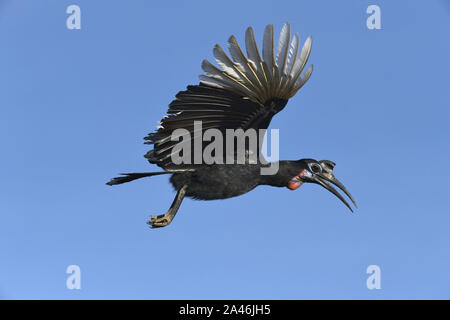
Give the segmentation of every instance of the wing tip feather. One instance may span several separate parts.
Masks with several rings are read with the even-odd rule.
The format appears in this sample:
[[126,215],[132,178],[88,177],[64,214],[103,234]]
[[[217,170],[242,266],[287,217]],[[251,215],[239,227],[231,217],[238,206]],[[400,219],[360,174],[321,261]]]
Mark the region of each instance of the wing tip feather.
[[202,68],[206,74],[200,76],[200,83],[220,88],[238,92],[260,103],[265,103],[268,99],[275,98],[290,99],[304,85],[311,75],[313,68],[312,64],[304,71],[305,66],[310,54],[312,43],[312,37],[308,36],[299,51],[300,37],[297,32],[291,39],[291,22],[285,22],[281,30],[276,55],[274,44],[274,24],[268,24],[264,29],[261,55],[257,47],[253,29],[250,25],[245,32],[245,45],[247,57],[243,54],[235,35],[231,35],[228,39],[228,48],[233,60],[227,55],[219,45],[214,45],[213,52],[220,69],[216,67],[206,59],[202,61]]

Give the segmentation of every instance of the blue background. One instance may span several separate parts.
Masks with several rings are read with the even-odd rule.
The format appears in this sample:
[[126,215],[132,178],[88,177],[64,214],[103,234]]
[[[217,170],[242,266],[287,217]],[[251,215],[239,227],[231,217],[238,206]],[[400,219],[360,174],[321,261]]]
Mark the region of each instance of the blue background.
[[[269,299],[338,298],[343,299],[450,298],[450,262],[449,145],[450,3],[443,1],[180,1],[176,2],[124,1],[2,1],[0,7],[0,298],[7,299],[111,299]],[[186,199],[172,225],[152,231],[146,224],[149,215],[164,213],[175,195],[165,175],[111,188],[103,183],[120,172],[156,170],[142,156],[149,149],[141,138],[153,130],[176,93],[187,85],[197,83],[202,58],[212,59],[212,47],[217,43],[225,47],[228,36],[234,34],[242,44],[246,27],[253,26],[260,45],[264,26],[273,22],[277,34],[287,20],[303,41],[310,34],[314,40],[310,62],[316,67],[310,80],[273,121],[270,128],[280,128],[280,159],[316,158],[336,161],[335,173],[352,192],[360,207],[354,215],[336,198],[317,185],[304,185],[298,191],[260,186],[249,194],[228,200],[203,202]],[[82,30],[66,29],[66,7],[72,3],[81,6]],[[66,289],[66,268],[73,263],[81,267],[81,290]],[[373,3],[381,7],[382,30],[368,30],[366,8]],[[381,290],[366,289],[366,268],[373,263],[381,268]]]

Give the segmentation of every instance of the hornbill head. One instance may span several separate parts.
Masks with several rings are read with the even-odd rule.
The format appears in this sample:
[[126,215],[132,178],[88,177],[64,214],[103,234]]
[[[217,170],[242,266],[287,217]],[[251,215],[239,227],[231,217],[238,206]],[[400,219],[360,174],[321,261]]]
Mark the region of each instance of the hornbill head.
[[352,208],[344,198],[331,184],[333,184],[343,191],[350,199],[357,209],[357,206],[352,196],[344,186],[334,175],[333,170],[335,166],[335,163],[329,160],[323,160],[319,161],[312,159],[302,159],[295,162],[295,167],[298,167],[299,173],[291,178],[288,183],[287,187],[292,190],[296,189],[304,183],[314,183],[320,185],[332,193],[337,197],[353,212]]

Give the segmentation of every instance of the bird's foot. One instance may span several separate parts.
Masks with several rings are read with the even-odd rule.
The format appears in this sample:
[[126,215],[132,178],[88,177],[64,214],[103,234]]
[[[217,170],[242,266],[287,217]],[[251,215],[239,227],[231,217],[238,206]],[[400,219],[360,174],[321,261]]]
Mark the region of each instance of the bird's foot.
[[151,227],[152,228],[158,228],[166,226],[171,223],[172,219],[167,213],[166,214],[155,216],[151,216],[151,220],[147,222]]

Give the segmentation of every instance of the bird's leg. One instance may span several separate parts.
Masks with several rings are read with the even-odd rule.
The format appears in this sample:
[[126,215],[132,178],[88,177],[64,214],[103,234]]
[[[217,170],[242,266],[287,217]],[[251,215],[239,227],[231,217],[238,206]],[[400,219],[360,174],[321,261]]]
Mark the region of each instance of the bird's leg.
[[171,222],[175,216],[181,204],[186,192],[187,186],[188,185],[184,185],[177,193],[173,202],[169,209],[165,214],[156,216],[151,216],[151,220],[147,223],[153,228],[157,228],[166,226],[171,223]]

